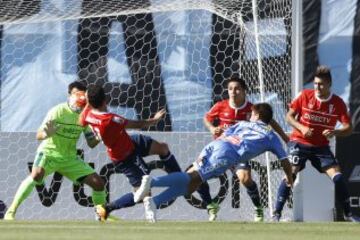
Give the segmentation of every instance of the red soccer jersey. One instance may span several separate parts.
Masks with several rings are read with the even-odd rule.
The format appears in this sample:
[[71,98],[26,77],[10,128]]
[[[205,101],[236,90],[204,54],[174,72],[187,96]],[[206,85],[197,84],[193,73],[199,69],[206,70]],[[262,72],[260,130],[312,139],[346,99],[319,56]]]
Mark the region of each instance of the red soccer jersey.
[[80,118],[80,123],[83,125],[90,125],[94,132],[100,137],[107,148],[108,155],[112,161],[117,162],[125,160],[134,150],[134,145],[131,139],[127,133],[125,127],[127,123],[126,119],[118,115],[112,113],[102,112],[96,112],[89,108],[85,108]]
[[313,136],[309,138],[305,138],[302,133],[298,130],[294,128],[294,129],[290,137],[290,139],[304,144],[316,146],[325,146],[329,144],[328,139],[321,134],[326,129],[334,130],[338,120],[339,121],[344,124],[350,123],[350,118],[348,113],[347,108],[343,100],[335,94],[331,94],[327,100],[322,100],[316,97],[315,90],[307,89],[302,91],[300,95],[293,100],[290,105],[290,108],[294,110],[297,114],[297,120],[303,125],[314,129]]
[[[251,115],[251,111],[252,103],[246,101],[243,105],[238,108],[231,106],[230,105],[229,100],[227,99],[216,103],[206,114],[206,118],[209,122],[213,122],[216,120],[220,121],[218,126],[226,128],[240,121],[245,120],[249,120]],[[215,136],[213,137],[217,137],[219,136]]]

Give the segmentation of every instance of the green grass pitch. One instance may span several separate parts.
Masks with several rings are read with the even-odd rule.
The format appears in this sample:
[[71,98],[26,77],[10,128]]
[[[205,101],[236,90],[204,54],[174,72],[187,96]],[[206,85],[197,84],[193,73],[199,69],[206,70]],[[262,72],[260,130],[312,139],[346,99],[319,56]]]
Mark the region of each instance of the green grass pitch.
[[35,239],[39,240],[62,239],[71,239],[75,240],[90,239],[118,239],[159,240],[163,239],[170,240],[175,240],[182,239],[189,240],[193,239],[199,240],[204,239],[209,240],[242,239],[253,240],[257,239],[272,240],[336,240],[360,239],[360,225],[352,223],[257,223],[235,222],[189,222],[161,221],[155,224],[152,224],[140,221],[122,221],[109,223],[102,223],[86,221],[16,221],[12,222],[0,221],[0,239]]

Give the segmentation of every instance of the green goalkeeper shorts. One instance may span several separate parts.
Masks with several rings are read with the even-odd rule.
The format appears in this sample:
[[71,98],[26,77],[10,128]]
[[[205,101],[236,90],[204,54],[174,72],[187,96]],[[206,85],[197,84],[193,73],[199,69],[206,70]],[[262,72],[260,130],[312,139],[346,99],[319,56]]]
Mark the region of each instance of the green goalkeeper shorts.
[[88,164],[84,162],[81,158],[77,156],[71,157],[65,157],[53,156],[42,152],[38,152],[35,157],[35,161],[34,162],[33,167],[42,167],[45,171],[44,178],[52,173],[57,172],[66,177],[76,184],[79,184],[78,179],[83,178],[91,174],[95,173],[95,170]]

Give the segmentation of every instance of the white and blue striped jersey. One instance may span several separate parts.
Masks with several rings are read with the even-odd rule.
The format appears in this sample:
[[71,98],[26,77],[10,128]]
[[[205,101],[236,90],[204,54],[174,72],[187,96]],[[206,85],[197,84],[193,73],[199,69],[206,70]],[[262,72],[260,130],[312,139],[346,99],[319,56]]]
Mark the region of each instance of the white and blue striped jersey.
[[280,139],[277,134],[273,131],[271,127],[261,121],[251,122],[246,121],[242,121],[232,126],[225,131],[222,140],[232,143],[232,147],[236,150],[242,160],[249,160],[267,151],[271,151],[280,160],[287,158],[287,154],[283,147]]
[[205,180],[221,175],[228,169],[236,166],[241,163],[245,163],[263,153],[267,151],[270,151],[276,155],[279,160],[287,159],[287,155],[279,138],[274,132],[271,127],[260,121],[254,122],[241,121],[227,129],[221,137],[208,144],[202,151],[198,159],[194,164],[195,167],[198,171],[202,179]]

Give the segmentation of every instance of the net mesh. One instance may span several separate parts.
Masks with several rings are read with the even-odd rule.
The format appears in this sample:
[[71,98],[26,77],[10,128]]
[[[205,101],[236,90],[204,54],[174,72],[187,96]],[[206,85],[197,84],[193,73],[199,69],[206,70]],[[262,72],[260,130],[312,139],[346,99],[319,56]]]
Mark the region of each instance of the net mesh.
[[[67,0],[57,1],[53,0],[33,1],[1,1],[0,6],[1,42],[1,139],[0,150],[1,158],[0,181],[4,187],[0,192],[0,200],[9,205],[19,184],[29,172],[28,163],[33,161],[36,145],[34,133],[48,110],[58,102],[65,101],[67,84],[75,79],[103,85],[108,95],[111,110],[128,118],[143,119],[150,117],[160,108],[167,108],[167,117],[156,126],[145,130],[160,141],[168,142],[183,169],[190,165],[211,138],[203,125],[202,118],[214,103],[227,97],[225,80],[232,76],[244,78],[249,88],[248,100],[255,102],[263,99],[273,105],[276,119],[286,130],[284,117],[291,94],[291,0],[257,0],[257,8],[259,47],[257,51],[252,0],[213,0],[185,1],[155,0],[149,1],[129,0],[77,1]],[[78,207],[89,205],[84,195],[91,192],[85,187],[84,193],[73,197],[73,185],[63,182],[57,198],[48,198],[54,202],[50,208],[44,208],[35,192],[18,211],[19,218],[90,218],[89,208]],[[229,171],[226,179],[209,181],[213,197],[228,193],[223,198],[221,219],[253,220],[253,207],[244,187],[239,186]],[[267,210],[269,201],[265,155],[252,162],[252,175],[259,187],[263,204]],[[182,199],[163,210],[163,218],[193,219],[194,207]],[[98,173],[107,162],[104,149],[89,150],[81,142],[79,147],[85,149],[85,159],[95,164]],[[130,190],[124,177],[111,177],[110,200]],[[274,196],[283,175],[277,162],[271,157],[271,190]],[[142,208],[120,210],[121,215],[126,218],[141,218]],[[285,218],[291,218],[290,204],[284,214]],[[206,218],[206,211],[199,211],[198,219]],[[51,177],[47,181],[47,190],[50,186]],[[81,205],[76,199],[85,198]],[[270,216],[266,209],[267,220]],[[260,88],[262,81],[264,88]]]

